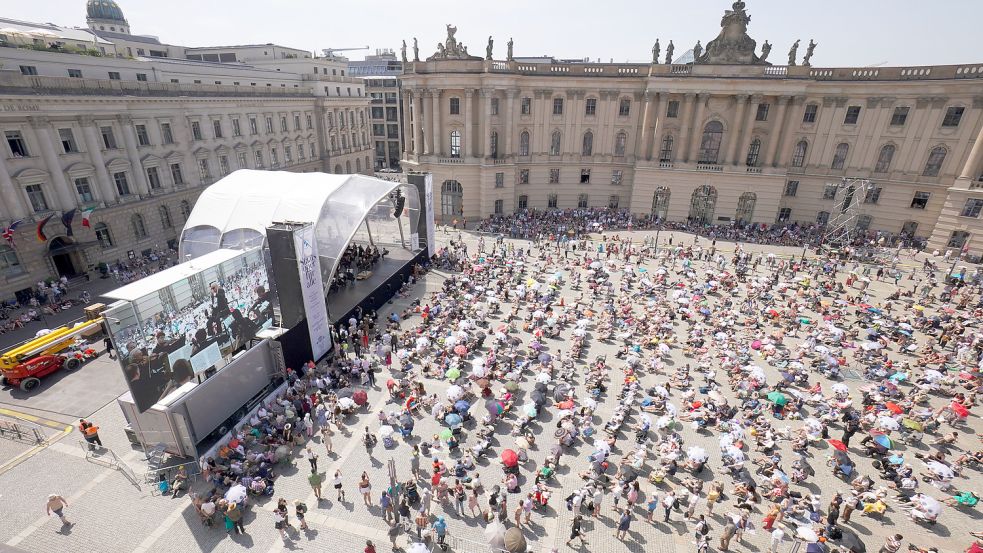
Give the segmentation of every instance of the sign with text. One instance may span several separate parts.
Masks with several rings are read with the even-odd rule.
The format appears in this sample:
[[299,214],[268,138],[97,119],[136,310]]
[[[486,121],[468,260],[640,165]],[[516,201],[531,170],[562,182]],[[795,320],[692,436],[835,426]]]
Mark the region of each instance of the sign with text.
[[329,323],[315,235],[314,225],[309,225],[294,232],[294,243],[303,302],[308,326],[314,360],[318,360],[326,354],[331,348],[331,342],[329,330]]

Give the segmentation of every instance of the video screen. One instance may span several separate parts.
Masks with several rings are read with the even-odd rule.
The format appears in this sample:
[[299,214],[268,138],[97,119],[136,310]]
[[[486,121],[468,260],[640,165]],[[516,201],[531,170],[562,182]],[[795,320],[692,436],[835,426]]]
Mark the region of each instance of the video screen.
[[119,324],[108,324],[117,353],[135,403],[140,411],[144,411],[200,373],[224,367],[234,353],[245,347],[261,329],[270,327],[273,322],[273,301],[269,291],[269,281],[261,249],[255,249],[213,266],[106,313],[117,320]]

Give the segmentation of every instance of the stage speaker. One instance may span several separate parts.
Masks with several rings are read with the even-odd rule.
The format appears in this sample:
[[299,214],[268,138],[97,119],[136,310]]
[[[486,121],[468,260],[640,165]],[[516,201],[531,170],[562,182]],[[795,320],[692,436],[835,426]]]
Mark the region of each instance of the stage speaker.
[[402,215],[405,205],[405,197],[401,194],[397,194],[395,201],[395,205],[393,217],[398,218]]

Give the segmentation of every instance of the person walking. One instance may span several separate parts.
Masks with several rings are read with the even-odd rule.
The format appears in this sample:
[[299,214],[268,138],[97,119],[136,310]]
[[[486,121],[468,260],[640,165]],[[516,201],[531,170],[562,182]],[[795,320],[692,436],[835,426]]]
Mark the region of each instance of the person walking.
[[694,537],[699,541],[702,537],[704,540],[709,533],[709,526],[705,519],[705,515],[701,514],[694,529]]
[[337,501],[341,502],[345,502],[345,493],[343,487],[341,472],[340,470],[336,470],[333,481],[333,485],[336,490],[337,497]]
[[360,493],[362,494],[365,505],[370,507],[372,506],[371,493],[371,484],[367,472],[363,471],[359,484],[358,488]]
[[526,498],[522,502],[522,507],[524,514],[524,521],[526,525],[530,525],[531,515],[534,505],[533,494],[529,493]]
[[103,342],[105,350],[111,360],[116,358],[115,351],[111,338],[108,335],[104,338]]
[[[471,495],[468,496],[468,507],[472,516],[477,516],[482,515],[481,510],[479,502],[478,491],[473,488]],[[478,514],[476,515],[474,511],[477,509]]]
[[438,516],[436,521],[432,524],[432,529],[436,537],[436,542],[445,552],[447,548],[445,544],[447,531],[447,525],[443,516]]
[[323,480],[320,474],[317,472],[316,467],[312,467],[311,473],[308,479],[309,483],[313,490],[316,498],[319,502],[322,498],[322,484]]
[[64,509],[68,507],[68,504],[64,497],[56,494],[49,494],[46,506],[46,512],[49,517],[53,513],[58,516],[64,527],[65,526],[69,526],[73,524],[64,516]]
[[394,510],[391,497],[388,492],[384,490],[381,495],[380,500],[380,505],[383,510],[384,520],[385,522],[390,523],[391,519],[395,520]]
[[326,423],[322,426],[321,430],[322,442],[326,448],[326,452],[330,457],[333,452],[333,443],[332,438],[333,432],[330,427],[330,423]]
[[467,498],[466,490],[459,480],[455,478],[455,484],[453,492],[455,509],[459,517],[464,515],[465,501]]
[[306,449],[306,453],[307,459],[311,466],[312,472],[317,472],[318,455],[313,451],[312,446],[308,445]]
[[632,518],[632,514],[630,509],[625,509],[620,517],[615,535],[619,540],[623,540],[628,532]]
[[728,551],[730,541],[731,541],[737,531],[737,526],[733,520],[733,519],[728,516],[726,525],[724,527],[720,538],[719,549],[722,551]]
[[302,530],[307,530],[310,528],[306,522],[305,517],[308,509],[305,503],[300,500],[294,500],[295,511],[295,515],[299,521],[299,528]]
[[583,520],[581,514],[576,514],[573,520],[569,539],[565,542],[568,547],[573,540],[579,538],[581,546],[587,545],[583,533],[582,524]]

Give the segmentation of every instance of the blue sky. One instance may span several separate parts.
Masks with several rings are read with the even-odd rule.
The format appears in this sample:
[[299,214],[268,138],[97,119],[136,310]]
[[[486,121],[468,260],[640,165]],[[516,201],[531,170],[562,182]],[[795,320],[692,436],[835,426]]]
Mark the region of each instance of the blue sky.
[[[660,37],[664,52],[670,38],[675,42],[677,56],[701,40],[704,45],[718,34],[720,18],[732,1],[698,0],[667,2],[663,0],[567,0],[561,3],[544,0],[453,1],[439,0],[211,0],[117,0],[127,17],[134,33],[157,35],[165,42],[195,46],[271,42],[311,50],[334,47],[398,48],[401,40],[419,37],[422,58],[433,53],[436,43],[444,39],[446,23],[453,23],[472,54],[483,54],[488,35],[495,36],[495,58],[504,59],[507,39],[514,38],[516,56],[551,55],[558,58],[580,58],[640,62],[648,61],[653,40]],[[769,61],[784,63],[793,40],[801,38],[800,59],[810,38],[819,42],[812,65],[833,67],[983,63],[983,50],[974,41],[979,20],[983,19],[983,0],[938,0],[931,2],[908,0],[745,0],[752,18],[748,32],[760,46],[767,39],[774,47]],[[85,0],[45,0],[30,2],[1,1],[0,16],[67,25],[84,25]],[[350,59],[361,59],[363,51],[349,52]]]

